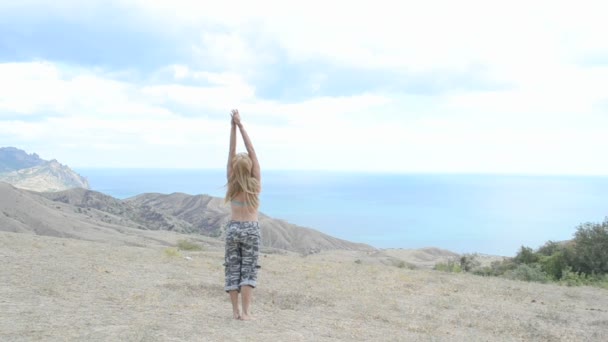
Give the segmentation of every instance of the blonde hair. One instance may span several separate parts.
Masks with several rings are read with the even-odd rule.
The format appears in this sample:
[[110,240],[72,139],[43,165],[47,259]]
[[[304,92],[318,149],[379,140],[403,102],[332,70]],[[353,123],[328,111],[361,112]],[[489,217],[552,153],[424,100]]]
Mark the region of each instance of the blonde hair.
[[239,153],[232,158],[232,170],[227,183],[227,189],[225,201],[227,203],[234,199],[239,193],[245,193],[245,202],[252,208],[258,209],[259,203],[260,182],[255,178],[251,176],[252,166],[252,162],[247,153]]

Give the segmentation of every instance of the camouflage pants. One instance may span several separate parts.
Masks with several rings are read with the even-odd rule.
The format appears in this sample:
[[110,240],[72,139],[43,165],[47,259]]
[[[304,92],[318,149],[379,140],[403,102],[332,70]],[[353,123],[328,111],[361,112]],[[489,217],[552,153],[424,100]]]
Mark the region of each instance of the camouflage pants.
[[259,225],[257,221],[230,221],[227,228],[225,246],[225,291],[231,291],[235,290],[240,291],[241,286],[248,285],[255,288],[257,279],[259,247],[261,238]]

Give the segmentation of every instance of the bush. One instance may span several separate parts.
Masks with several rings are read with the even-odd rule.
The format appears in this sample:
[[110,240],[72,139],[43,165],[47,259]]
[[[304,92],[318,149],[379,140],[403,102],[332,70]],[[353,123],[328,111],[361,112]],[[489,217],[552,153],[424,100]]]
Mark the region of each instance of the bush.
[[586,275],[588,274],[574,272],[570,267],[567,267],[562,270],[562,278],[559,283],[564,285],[571,286],[582,286],[584,285],[600,287],[608,289],[608,275]]
[[539,256],[529,247],[521,246],[521,247],[514,259],[515,264],[531,264],[535,263],[539,261]]
[[180,257],[181,255],[179,252],[179,250],[175,248],[166,248],[164,251],[165,256],[170,257]]
[[542,246],[537,250],[537,254],[539,254],[545,256],[550,256],[559,251],[562,249],[562,246],[559,244],[550,240],[549,240]]
[[410,264],[402,260],[393,260],[392,263],[394,266],[399,268],[412,270],[417,268],[415,266],[415,265]]
[[198,251],[202,250],[202,247],[199,245],[190,241],[186,240],[179,240],[177,244],[177,248],[181,250],[192,251]]
[[608,275],[604,274],[605,275],[598,275],[594,276],[594,280],[590,285],[606,289],[608,290]]
[[465,272],[470,272],[480,267],[481,263],[477,260],[478,255],[476,254],[463,254],[460,258],[460,265],[461,269]]
[[562,277],[560,283],[569,286],[577,286],[584,285],[588,282],[585,276],[572,271],[571,267],[567,267],[562,270]]
[[[512,279],[540,282],[555,281],[569,286],[586,285],[608,288],[608,217],[601,223],[586,223],[578,226],[573,240],[563,243],[548,241],[535,252],[532,248],[522,246],[514,258],[492,262],[491,266],[478,267],[475,261],[475,255],[464,254],[460,259],[460,268],[478,275],[487,276],[502,276]],[[454,265],[448,264],[436,264],[435,269],[450,271],[454,269]]]
[[562,272],[568,265],[564,253],[560,250],[555,250],[552,255],[546,256],[541,256],[539,263],[543,271],[554,280],[560,280],[562,277]]
[[500,275],[504,275],[506,272],[511,271],[517,268],[517,264],[514,262],[512,258],[505,258],[501,261],[495,261],[491,263],[491,267],[495,275],[499,276]]
[[473,273],[473,274],[481,276],[495,276],[491,267],[489,266],[484,266],[482,267],[477,268],[471,272]]
[[608,217],[603,222],[598,224],[590,223],[583,224],[578,227],[573,240],[573,248],[574,256],[573,265],[574,270],[588,275],[595,274],[608,274]]
[[510,279],[526,281],[531,282],[539,282],[544,283],[551,279],[549,278],[545,272],[543,272],[539,264],[520,264],[513,270],[506,272],[504,276]]
[[502,276],[507,272],[513,270],[517,268],[517,264],[510,258],[505,258],[500,261],[493,261],[490,266],[486,266],[479,268],[473,269],[473,274],[484,276]]
[[459,273],[462,271],[461,267],[459,263],[452,259],[449,259],[446,263],[443,262],[435,264],[434,269],[434,270],[446,272]]

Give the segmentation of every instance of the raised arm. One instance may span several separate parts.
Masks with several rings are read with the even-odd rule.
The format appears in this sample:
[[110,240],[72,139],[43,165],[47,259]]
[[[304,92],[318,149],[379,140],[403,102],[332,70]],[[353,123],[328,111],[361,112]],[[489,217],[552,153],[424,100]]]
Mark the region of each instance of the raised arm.
[[259,162],[254,148],[250,138],[247,133],[241,121],[240,120],[240,116],[237,109],[235,110],[233,116],[233,120],[239,128],[247,151],[249,156],[252,161],[252,177],[256,178],[259,181],[261,181],[261,171]]
[[[234,120],[234,118],[232,118],[231,121],[230,143],[229,150],[229,154],[227,166],[227,178],[229,179],[232,172],[232,162],[234,157],[236,153],[236,124]],[[234,114],[235,110],[233,110],[231,114],[231,118]]]

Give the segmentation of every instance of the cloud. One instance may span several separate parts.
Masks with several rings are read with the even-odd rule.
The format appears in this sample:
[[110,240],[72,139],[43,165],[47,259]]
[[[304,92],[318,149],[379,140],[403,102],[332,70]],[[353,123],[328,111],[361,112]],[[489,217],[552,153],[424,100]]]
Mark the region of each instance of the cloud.
[[232,105],[236,103],[243,103],[251,100],[255,98],[255,89],[236,73],[219,73],[199,71],[194,71],[183,65],[175,65],[173,68],[175,72],[175,81],[180,82],[184,80],[193,80],[200,85],[184,85],[180,83],[169,83],[146,86],[141,87],[141,93],[157,102],[165,104],[178,106],[187,110],[181,113],[186,115],[193,110],[207,110],[208,114],[215,113],[219,111],[224,112]]
[[152,106],[134,99],[141,96],[133,84],[114,80],[94,71],[78,68],[63,67],[49,62],[32,62],[30,63],[8,63],[0,64],[0,73],[4,76],[0,81],[0,90],[3,95],[0,99],[0,112],[18,113],[24,115],[36,114],[41,112],[61,116],[69,115],[114,117],[128,115],[133,116],[166,117],[172,114],[162,108]]
[[608,45],[602,35],[608,31],[604,2],[585,1],[577,6],[546,1],[497,3],[467,0],[458,2],[346,1],[291,3],[277,1],[235,2],[165,0],[139,1],[26,1],[0,3],[0,135],[6,143],[28,146],[34,151],[77,160],[80,165],[213,167],[224,164],[229,109],[239,107],[267,168],[283,168],[429,172],[608,173],[608,163],[596,160],[608,147],[599,128],[607,126],[608,72],[602,56],[608,56]]
[[[605,127],[606,120],[592,106],[572,116],[542,100],[534,107],[535,96],[511,91],[512,97],[506,96],[504,91],[467,93],[458,95],[445,94],[436,96],[371,93],[349,96],[324,96],[288,103],[263,99],[256,96],[254,87],[235,74],[195,71],[185,66],[172,66],[174,81],[150,86],[113,80],[102,73],[66,68],[50,62],[0,64],[0,70],[10,70],[0,86],[8,94],[0,104],[3,108],[29,115],[54,110],[58,114],[33,121],[6,118],[0,126],[0,134],[6,141],[31,147],[40,153],[79,160],[80,166],[179,167],[216,167],[224,164],[228,125],[227,109],[234,100],[227,97],[237,96],[244,119],[268,168],[280,168],[423,172],[430,171],[472,172],[601,173],[607,165],[592,163],[606,147],[600,127]],[[181,79],[201,79],[205,85],[187,86],[174,82]],[[38,94],[49,94],[53,96],[30,96],[32,88]],[[185,157],[204,154],[204,159]],[[153,156],[155,152],[164,156],[161,160]],[[541,111],[533,116],[529,109]]]

